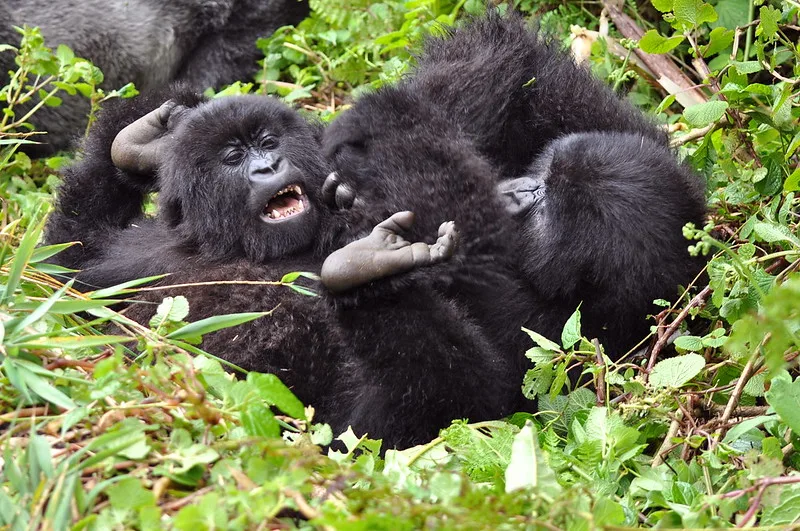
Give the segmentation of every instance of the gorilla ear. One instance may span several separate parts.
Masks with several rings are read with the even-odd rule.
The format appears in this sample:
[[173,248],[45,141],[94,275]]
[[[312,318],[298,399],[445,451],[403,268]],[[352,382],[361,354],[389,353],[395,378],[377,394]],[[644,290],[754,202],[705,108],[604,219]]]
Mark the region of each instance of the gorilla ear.
[[182,202],[178,199],[169,199],[164,206],[162,214],[164,219],[168,225],[173,228],[179,225],[183,220],[183,213]]

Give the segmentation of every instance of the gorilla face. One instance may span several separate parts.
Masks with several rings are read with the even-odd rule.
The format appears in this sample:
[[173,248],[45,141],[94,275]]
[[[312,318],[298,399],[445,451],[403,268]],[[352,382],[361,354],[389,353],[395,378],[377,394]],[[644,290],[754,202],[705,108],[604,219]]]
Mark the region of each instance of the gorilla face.
[[242,256],[258,262],[289,255],[309,249],[324,214],[318,191],[327,172],[319,147],[320,129],[310,124],[295,112],[274,99],[254,96],[220,98],[193,108],[180,110],[174,118],[178,123],[173,132],[173,156],[161,166],[160,207],[163,218],[183,235],[188,245],[197,246],[204,254],[221,257]]

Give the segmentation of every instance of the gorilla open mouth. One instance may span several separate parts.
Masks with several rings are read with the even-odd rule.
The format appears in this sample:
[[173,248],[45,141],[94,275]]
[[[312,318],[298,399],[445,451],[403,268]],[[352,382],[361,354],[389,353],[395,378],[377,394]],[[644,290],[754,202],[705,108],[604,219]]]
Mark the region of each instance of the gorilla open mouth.
[[273,222],[282,221],[296,216],[305,212],[307,204],[307,199],[302,188],[299,184],[292,184],[285,187],[269,199],[262,212],[261,219],[266,222]]

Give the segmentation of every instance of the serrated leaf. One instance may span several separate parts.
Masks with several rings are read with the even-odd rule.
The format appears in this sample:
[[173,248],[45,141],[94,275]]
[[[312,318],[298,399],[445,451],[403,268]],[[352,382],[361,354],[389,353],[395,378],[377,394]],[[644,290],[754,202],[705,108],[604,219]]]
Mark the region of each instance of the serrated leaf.
[[728,103],[724,101],[710,101],[691,106],[684,110],[683,115],[687,122],[693,126],[698,127],[703,127],[709,124],[719,121],[724,115],[728,107]]
[[305,419],[305,409],[302,403],[275,374],[249,372],[246,381],[251,384],[257,392],[259,397],[268,403],[277,407],[282,411],[292,417],[298,419]]
[[674,342],[675,346],[685,351],[692,351],[694,352],[702,350],[704,346],[701,338],[697,336],[680,336]]
[[800,380],[792,381],[791,377],[788,372],[782,371],[779,375],[772,379],[770,387],[765,396],[767,401],[773,408],[784,423],[796,433],[800,433]]
[[712,6],[700,0],[674,0],[673,7],[673,12],[677,21],[690,28],[695,27],[708,22],[713,22],[717,20],[717,14]]
[[744,74],[751,74],[762,70],[761,64],[757,61],[732,61],[731,64],[736,68],[739,73]]
[[176,297],[165,297],[159,305],[156,313],[150,320],[149,324],[151,328],[156,329],[163,325],[166,322],[178,323],[187,317],[189,313],[189,304],[187,299],[183,296]]
[[774,223],[757,222],[754,226],[755,233],[764,241],[770,243],[785,241],[792,243],[796,247],[800,248],[800,238],[794,235],[788,227]]
[[762,35],[769,39],[773,38],[777,33],[778,29],[778,23],[781,17],[781,11],[771,6],[762,6],[759,11],[759,15],[760,21],[757,28],[756,35]]
[[664,54],[670,52],[684,40],[684,36],[665,37],[659,34],[657,30],[648,30],[641,38],[639,42],[639,46],[642,51],[653,54]]
[[678,356],[660,361],[654,367],[650,375],[648,382],[650,386],[655,388],[672,387],[676,388],[682,386],[700,373],[705,367],[706,363],[704,358],[697,354],[685,354],[687,355]]

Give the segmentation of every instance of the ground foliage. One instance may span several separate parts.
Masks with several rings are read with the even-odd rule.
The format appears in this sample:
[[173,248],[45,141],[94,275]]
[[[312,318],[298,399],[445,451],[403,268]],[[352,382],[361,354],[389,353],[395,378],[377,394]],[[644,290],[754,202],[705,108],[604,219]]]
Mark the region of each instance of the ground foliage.
[[[672,129],[675,147],[709,182],[709,218],[706,227],[686,227],[687,245],[712,255],[706,276],[652,319],[653,332],[638,351],[612,364],[596,341],[581,337],[578,310],[555,343],[531,331],[530,370],[521,384],[525,395],[538,399],[539,413],[474,424],[457,420],[426,446],[381,454],[379,442],[351,432],[333,435],[275,376],[255,374],[235,381],[218,360],[195,347],[204,333],[268,314],[244,314],[184,323],[190,301],[167,298],[147,329],[108,308],[134,284],[82,294],[54,279],[61,271],[45,262],[63,246],[37,247],[58,169],[70,155],[33,162],[17,148],[36,137],[23,125],[31,116],[25,100],[57,106],[59,93],[81,93],[97,105],[105,98],[132,95],[133,87],[101,92],[102,72],[62,47],[50,52],[37,30],[25,29],[22,42],[0,47],[0,53],[20,53],[11,83],[0,90],[0,197],[0,529],[281,529],[285,528],[360,529],[590,529],[594,528],[780,526],[800,521],[800,380],[796,380],[800,338],[800,245],[797,192],[800,188],[798,106],[798,8],[794,0],[761,2],[742,0],[658,0],[610,4],[522,0],[517,7],[536,16],[602,77]],[[426,0],[374,2],[312,0],[312,17],[257,43],[266,56],[261,73],[222,92],[272,92],[326,118],[336,113],[351,94],[397,79],[412,61],[410,51],[424,34],[484,8],[483,2]],[[566,370],[579,364],[595,385],[571,388]],[[668,94],[669,82],[687,87],[678,97]],[[275,281],[292,289],[296,274]],[[335,436],[341,444],[337,450],[323,449]]]

